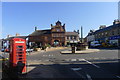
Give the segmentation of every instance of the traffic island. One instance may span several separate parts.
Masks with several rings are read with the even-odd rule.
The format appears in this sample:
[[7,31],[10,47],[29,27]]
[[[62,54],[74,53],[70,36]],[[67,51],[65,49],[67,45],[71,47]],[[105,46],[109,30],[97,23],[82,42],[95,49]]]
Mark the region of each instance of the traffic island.
[[87,49],[87,50],[75,51],[75,53],[71,53],[73,52],[71,50],[61,51],[61,54],[77,54],[88,53],[97,52],[101,50],[97,49]]

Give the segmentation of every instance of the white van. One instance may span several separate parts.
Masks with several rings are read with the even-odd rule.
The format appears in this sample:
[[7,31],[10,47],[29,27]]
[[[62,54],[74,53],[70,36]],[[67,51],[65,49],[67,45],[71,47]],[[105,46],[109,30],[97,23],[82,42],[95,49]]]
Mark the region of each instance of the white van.
[[100,46],[99,41],[92,41],[90,45],[92,46],[90,47],[96,47]]

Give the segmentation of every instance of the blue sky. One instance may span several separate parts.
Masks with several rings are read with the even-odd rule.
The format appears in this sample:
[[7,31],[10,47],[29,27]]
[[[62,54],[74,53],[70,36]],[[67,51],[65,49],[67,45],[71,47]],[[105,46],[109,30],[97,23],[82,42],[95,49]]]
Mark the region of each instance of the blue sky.
[[85,36],[86,36],[90,29],[99,29],[97,28],[101,25],[111,25],[113,21],[113,20],[118,18],[118,3],[116,2],[3,2],[2,5],[2,38],[5,38],[8,34],[13,35],[17,34],[15,33],[19,33],[22,35],[27,35],[33,32],[34,31],[34,27],[36,26],[41,30],[45,29],[49,29],[51,24],[55,25],[55,23],[58,19],[64,24],[65,22],[66,26],[66,31],[71,31],[80,29],[81,26],[83,26],[84,37]]

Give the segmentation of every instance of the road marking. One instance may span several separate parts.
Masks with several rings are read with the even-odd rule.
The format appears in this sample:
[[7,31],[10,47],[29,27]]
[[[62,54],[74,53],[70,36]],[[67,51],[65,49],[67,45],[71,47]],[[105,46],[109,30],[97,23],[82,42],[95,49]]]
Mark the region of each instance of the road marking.
[[83,69],[81,68],[71,68],[72,70],[77,71]]
[[98,68],[100,68],[100,67],[92,63],[91,62],[84,59],[83,60],[92,65]]
[[115,76],[118,78],[120,78],[120,76]]
[[70,59],[65,59],[65,61],[70,61]]
[[84,59],[78,59],[78,61],[84,61]]
[[86,74],[86,75],[88,79],[88,80],[92,80],[91,76],[88,74]]
[[49,60],[44,60],[47,61],[51,61]]
[[76,74],[83,77],[84,78],[86,77],[84,76],[78,72],[76,71],[83,69],[81,68],[71,68]]
[[71,59],[71,61],[77,61],[77,59]]

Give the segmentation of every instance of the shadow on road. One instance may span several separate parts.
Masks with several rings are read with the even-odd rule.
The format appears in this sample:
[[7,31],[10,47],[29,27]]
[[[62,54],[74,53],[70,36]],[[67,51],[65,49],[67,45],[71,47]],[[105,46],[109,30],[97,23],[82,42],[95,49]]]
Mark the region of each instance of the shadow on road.
[[92,47],[88,49],[95,49],[106,50],[120,50],[120,47],[109,48],[103,47],[98,47],[94,48]]
[[[83,62],[63,62],[60,64],[32,64],[28,66],[31,67],[36,67],[33,69],[21,78],[21,80],[50,80],[48,79],[53,80],[59,80],[57,79],[64,80],[68,79],[73,80],[98,80],[105,79],[114,80],[118,80],[120,79],[115,76],[120,76],[120,68],[119,70],[120,64],[119,62],[120,60],[112,60],[108,59],[110,60],[91,60],[90,62],[94,63],[95,65],[100,66],[100,68],[96,68],[96,67],[92,65],[82,61]],[[75,68],[76,70],[72,70],[73,67],[73,69]],[[79,70],[76,69],[80,68],[79,69]],[[89,74],[90,76],[90,77],[88,76]],[[92,79],[89,79],[90,78]]]

